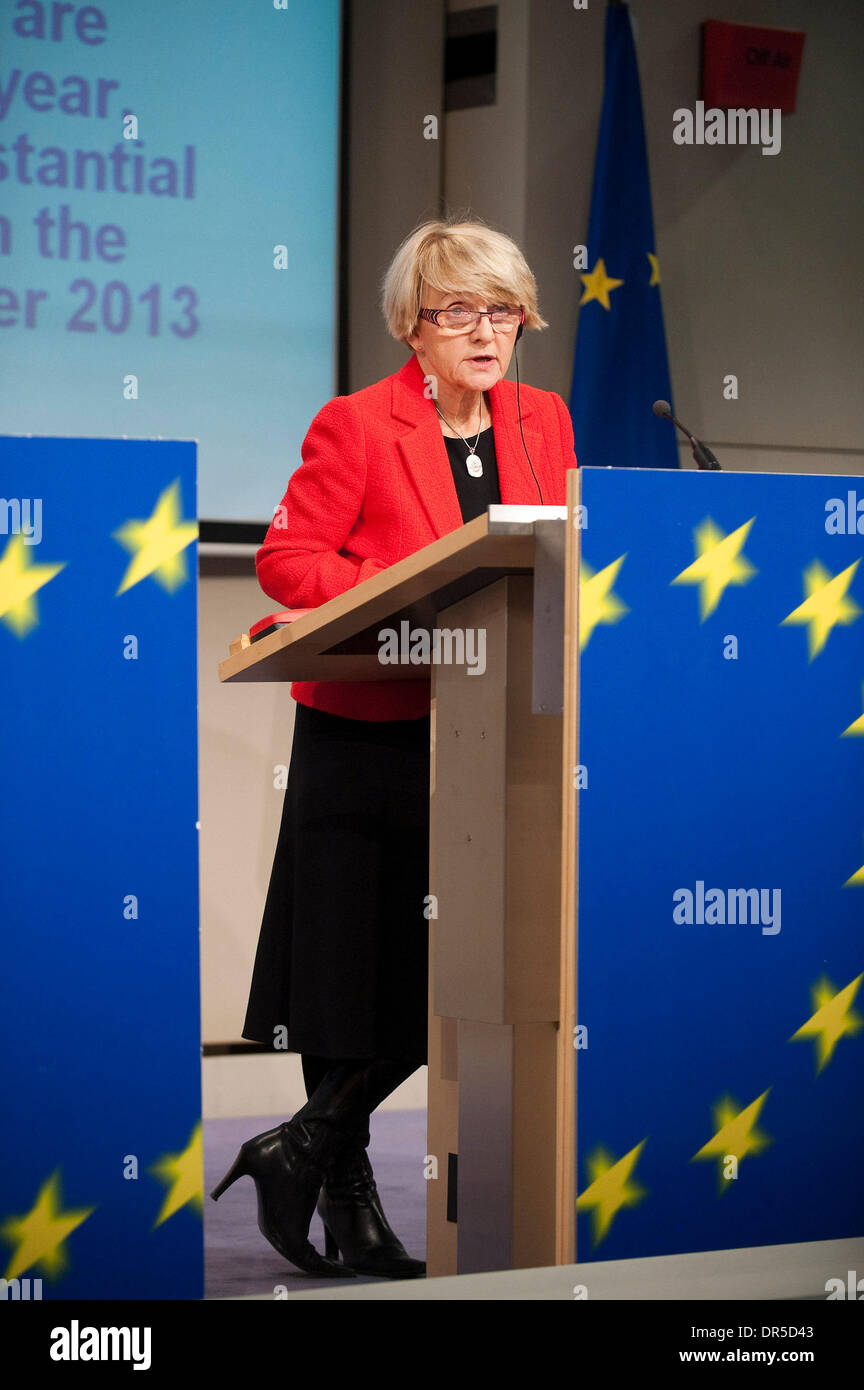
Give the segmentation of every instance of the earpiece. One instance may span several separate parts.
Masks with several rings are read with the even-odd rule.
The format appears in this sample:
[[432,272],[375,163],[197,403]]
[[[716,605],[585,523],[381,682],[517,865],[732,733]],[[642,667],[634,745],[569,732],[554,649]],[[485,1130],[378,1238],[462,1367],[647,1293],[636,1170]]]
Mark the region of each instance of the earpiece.
[[[534,470],[533,464],[527,449],[522,426],[518,352],[515,356],[517,394],[517,409],[520,433],[524,451],[528,460],[540,500],[540,504],[544,505],[541,489]],[[514,341],[514,349],[523,332],[524,324],[520,323]]]

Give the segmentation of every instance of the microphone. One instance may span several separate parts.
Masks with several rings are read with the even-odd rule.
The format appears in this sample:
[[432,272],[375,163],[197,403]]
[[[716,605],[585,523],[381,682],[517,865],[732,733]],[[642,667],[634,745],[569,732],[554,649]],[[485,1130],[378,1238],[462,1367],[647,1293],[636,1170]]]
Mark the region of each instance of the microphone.
[[711,450],[694,436],[673,414],[669,403],[664,400],[656,400],[652,408],[654,413],[660,418],[669,419],[688,439],[692,447],[693,457],[699,469],[706,470],[720,470],[721,466]]

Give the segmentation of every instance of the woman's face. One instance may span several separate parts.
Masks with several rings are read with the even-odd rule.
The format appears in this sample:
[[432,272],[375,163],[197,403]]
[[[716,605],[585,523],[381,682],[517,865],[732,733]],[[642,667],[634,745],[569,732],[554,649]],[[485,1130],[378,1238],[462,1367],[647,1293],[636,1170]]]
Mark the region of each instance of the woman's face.
[[[407,341],[415,350],[425,374],[434,376],[454,390],[465,392],[483,392],[500,380],[508,369],[516,338],[515,330],[501,332],[493,329],[488,318],[481,318],[472,330],[455,333],[423,319],[419,319],[417,333]],[[487,304],[474,294],[449,294],[423,288],[422,307],[437,309],[463,306],[470,309],[489,310],[502,306]]]

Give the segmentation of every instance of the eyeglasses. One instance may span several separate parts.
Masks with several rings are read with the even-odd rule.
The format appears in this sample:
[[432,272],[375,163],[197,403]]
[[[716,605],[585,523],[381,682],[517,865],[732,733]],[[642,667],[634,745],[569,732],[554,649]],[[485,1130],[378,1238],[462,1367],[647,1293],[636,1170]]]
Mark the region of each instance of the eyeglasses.
[[525,320],[525,309],[518,307],[498,307],[490,311],[477,311],[462,307],[454,307],[445,309],[434,309],[422,308],[418,311],[420,317],[451,332],[466,332],[474,329],[482,317],[488,317],[495,332],[509,332],[515,330]]

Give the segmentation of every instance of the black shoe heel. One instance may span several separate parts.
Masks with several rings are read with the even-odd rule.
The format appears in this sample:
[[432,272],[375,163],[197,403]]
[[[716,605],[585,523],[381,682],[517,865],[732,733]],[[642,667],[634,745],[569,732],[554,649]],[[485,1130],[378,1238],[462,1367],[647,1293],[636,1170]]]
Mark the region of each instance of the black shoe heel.
[[306,1126],[289,1122],[245,1142],[232,1167],[210,1195],[215,1200],[241,1176],[250,1176],[256,1187],[259,1230],[272,1247],[299,1270],[317,1276],[342,1278],[355,1277],[352,1269],[321,1256],[308,1240],[308,1230],[323,1180],[325,1165],[341,1146],[341,1140],[325,1125]]
[[210,1194],[212,1200],[216,1201],[237,1179],[243,1176],[251,1176],[243,1150],[241,1149],[232,1167]]

